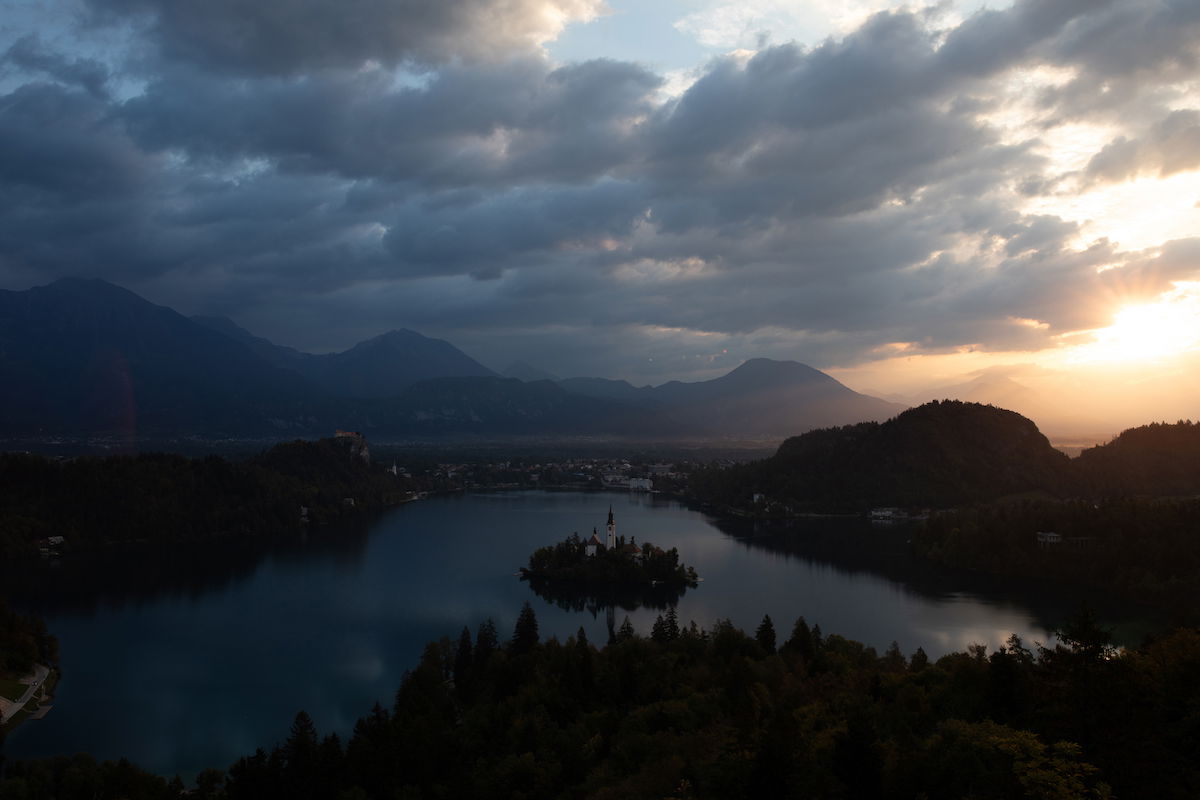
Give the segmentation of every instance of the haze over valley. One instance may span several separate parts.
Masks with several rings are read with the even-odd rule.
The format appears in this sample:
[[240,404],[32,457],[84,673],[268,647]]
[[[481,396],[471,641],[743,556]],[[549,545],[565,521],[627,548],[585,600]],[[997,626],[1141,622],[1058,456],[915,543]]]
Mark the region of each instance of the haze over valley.
[[0,799],[221,800],[922,798],[926,800],[1200,798],[1200,1],[1172,0],[5,0],[0,18]]

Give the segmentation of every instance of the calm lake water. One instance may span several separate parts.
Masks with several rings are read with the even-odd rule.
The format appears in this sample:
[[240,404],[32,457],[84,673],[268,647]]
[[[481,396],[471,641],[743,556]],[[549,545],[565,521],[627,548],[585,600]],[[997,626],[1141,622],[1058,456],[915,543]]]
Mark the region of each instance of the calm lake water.
[[[707,627],[722,617],[751,632],[770,613],[782,642],[797,617],[883,650],[895,639],[907,655],[922,646],[931,658],[976,643],[997,646],[1015,631],[1029,643],[1049,641],[1051,630],[1086,600],[1123,643],[1133,644],[1159,623],[1145,610],[1116,605],[1104,596],[932,568],[908,555],[905,529],[873,527],[857,520],[813,520],[782,529],[734,527],[676,503],[644,495],[527,492],[437,498],[396,509],[359,528],[331,531],[263,549],[229,547],[49,563],[1,576],[12,606],[42,614],[60,641],[63,676],[51,714],[14,731],[5,746],[9,758],[89,752],[102,759],[125,757],[157,773],[190,775],[207,766],[225,767],[238,757],[283,740],[298,709],[312,715],[322,735],[334,730],[344,737],[377,700],[389,707],[404,671],[415,664],[426,642],[493,618],[502,637],[509,636],[523,601],[532,602],[543,636],[567,637],[582,626],[595,644],[608,637],[605,610],[569,611],[539,597],[514,575],[534,548],[603,526],[611,503],[619,534],[677,549],[705,580],[677,601],[679,618]],[[616,610],[617,625],[626,615],[646,635],[660,609]]]

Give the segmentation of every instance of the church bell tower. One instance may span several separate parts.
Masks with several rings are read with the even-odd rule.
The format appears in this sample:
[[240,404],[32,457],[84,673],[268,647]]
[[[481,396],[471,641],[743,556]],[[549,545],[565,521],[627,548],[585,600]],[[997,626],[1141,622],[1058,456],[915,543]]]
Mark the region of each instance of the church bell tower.
[[611,506],[608,513],[606,546],[610,550],[615,547],[616,543],[615,526],[614,516]]

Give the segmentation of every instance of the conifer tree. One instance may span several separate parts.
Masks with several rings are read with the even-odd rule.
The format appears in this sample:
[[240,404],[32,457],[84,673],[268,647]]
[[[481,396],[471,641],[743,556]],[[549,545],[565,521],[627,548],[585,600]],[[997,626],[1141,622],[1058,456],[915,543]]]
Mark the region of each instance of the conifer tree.
[[453,675],[456,686],[461,687],[467,679],[472,665],[472,644],[471,635],[468,627],[464,626],[461,632],[456,650],[453,671]]
[[658,615],[653,623],[651,633],[651,639],[657,643],[665,643],[668,639],[665,622],[662,615]]
[[667,638],[673,640],[679,638],[680,630],[677,613],[675,607],[671,605],[668,609],[665,619]]
[[291,728],[290,734],[282,749],[283,765],[283,782],[290,797],[305,798],[312,796],[313,783],[318,767],[318,738],[316,729],[312,719],[304,710],[297,713]]
[[755,634],[755,638],[760,647],[768,654],[774,654],[776,651],[776,633],[769,615],[764,615],[762,621],[758,627]]
[[805,663],[810,662],[814,655],[814,647],[812,637],[812,633],[803,616],[801,616],[795,622],[791,636],[784,645],[784,651],[798,654]]
[[479,626],[473,656],[474,663],[483,666],[491,654],[498,647],[498,638],[494,620],[489,617]]
[[522,654],[530,652],[537,645],[539,640],[538,625],[535,613],[527,600],[523,606],[515,626],[511,644],[513,654]]

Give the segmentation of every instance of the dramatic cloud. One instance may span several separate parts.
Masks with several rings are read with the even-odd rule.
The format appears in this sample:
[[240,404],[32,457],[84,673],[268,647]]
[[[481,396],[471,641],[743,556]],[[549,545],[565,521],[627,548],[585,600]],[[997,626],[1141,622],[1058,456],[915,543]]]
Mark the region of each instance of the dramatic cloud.
[[1088,177],[1100,181],[1121,181],[1135,178],[1144,173],[1165,177],[1179,172],[1200,168],[1200,112],[1191,109],[1172,112],[1148,130],[1142,138],[1133,141],[1121,136],[1106,146],[1090,160],[1087,170]]
[[[1160,0],[1021,0],[1006,8],[974,12],[975,5],[865,13],[883,3],[857,3],[808,42],[752,35],[731,7],[713,3],[676,24],[704,41],[748,49],[716,53],[684,78],[629,61],[550,59],[540,45],[608,9],[593,0],[212,1],[102,0],[59,0],[42,24],[8,29],[0,50],[0,283],[15,289],[69,274],[103,276],[191,313],[223,313],[281,343],[317,350],[341,348],[390,328],[405,326],[450,339],[499,367],[519,358],[559,374],[600,373],[649,381],[712,375],[754,355],[795,358],[826,368],[920,354],[1051,352],[1108,323],[1122,304],[1147,302],[1200,275],[1195,229],[1200,182],[1200,4]],[[795,13],[769,2],[745,18],[805,30],[820,2]],[[1127,201],[1134,188],[1154,198],[1151,208]]]
[[133,16],[135,22],[149,25],[149,34],[167,58],[183,60],[220,73],[240,72],[282,75],[329,67],[356,67],[372,60],[391,65],[407,62],[433,65],[455,60],[492,60],[510,55],[514,51],[528,51],[556,36],[568,22],[590,19],[605,10],[602,0],[291,0],[86,0],[96,24],[122,24]]

